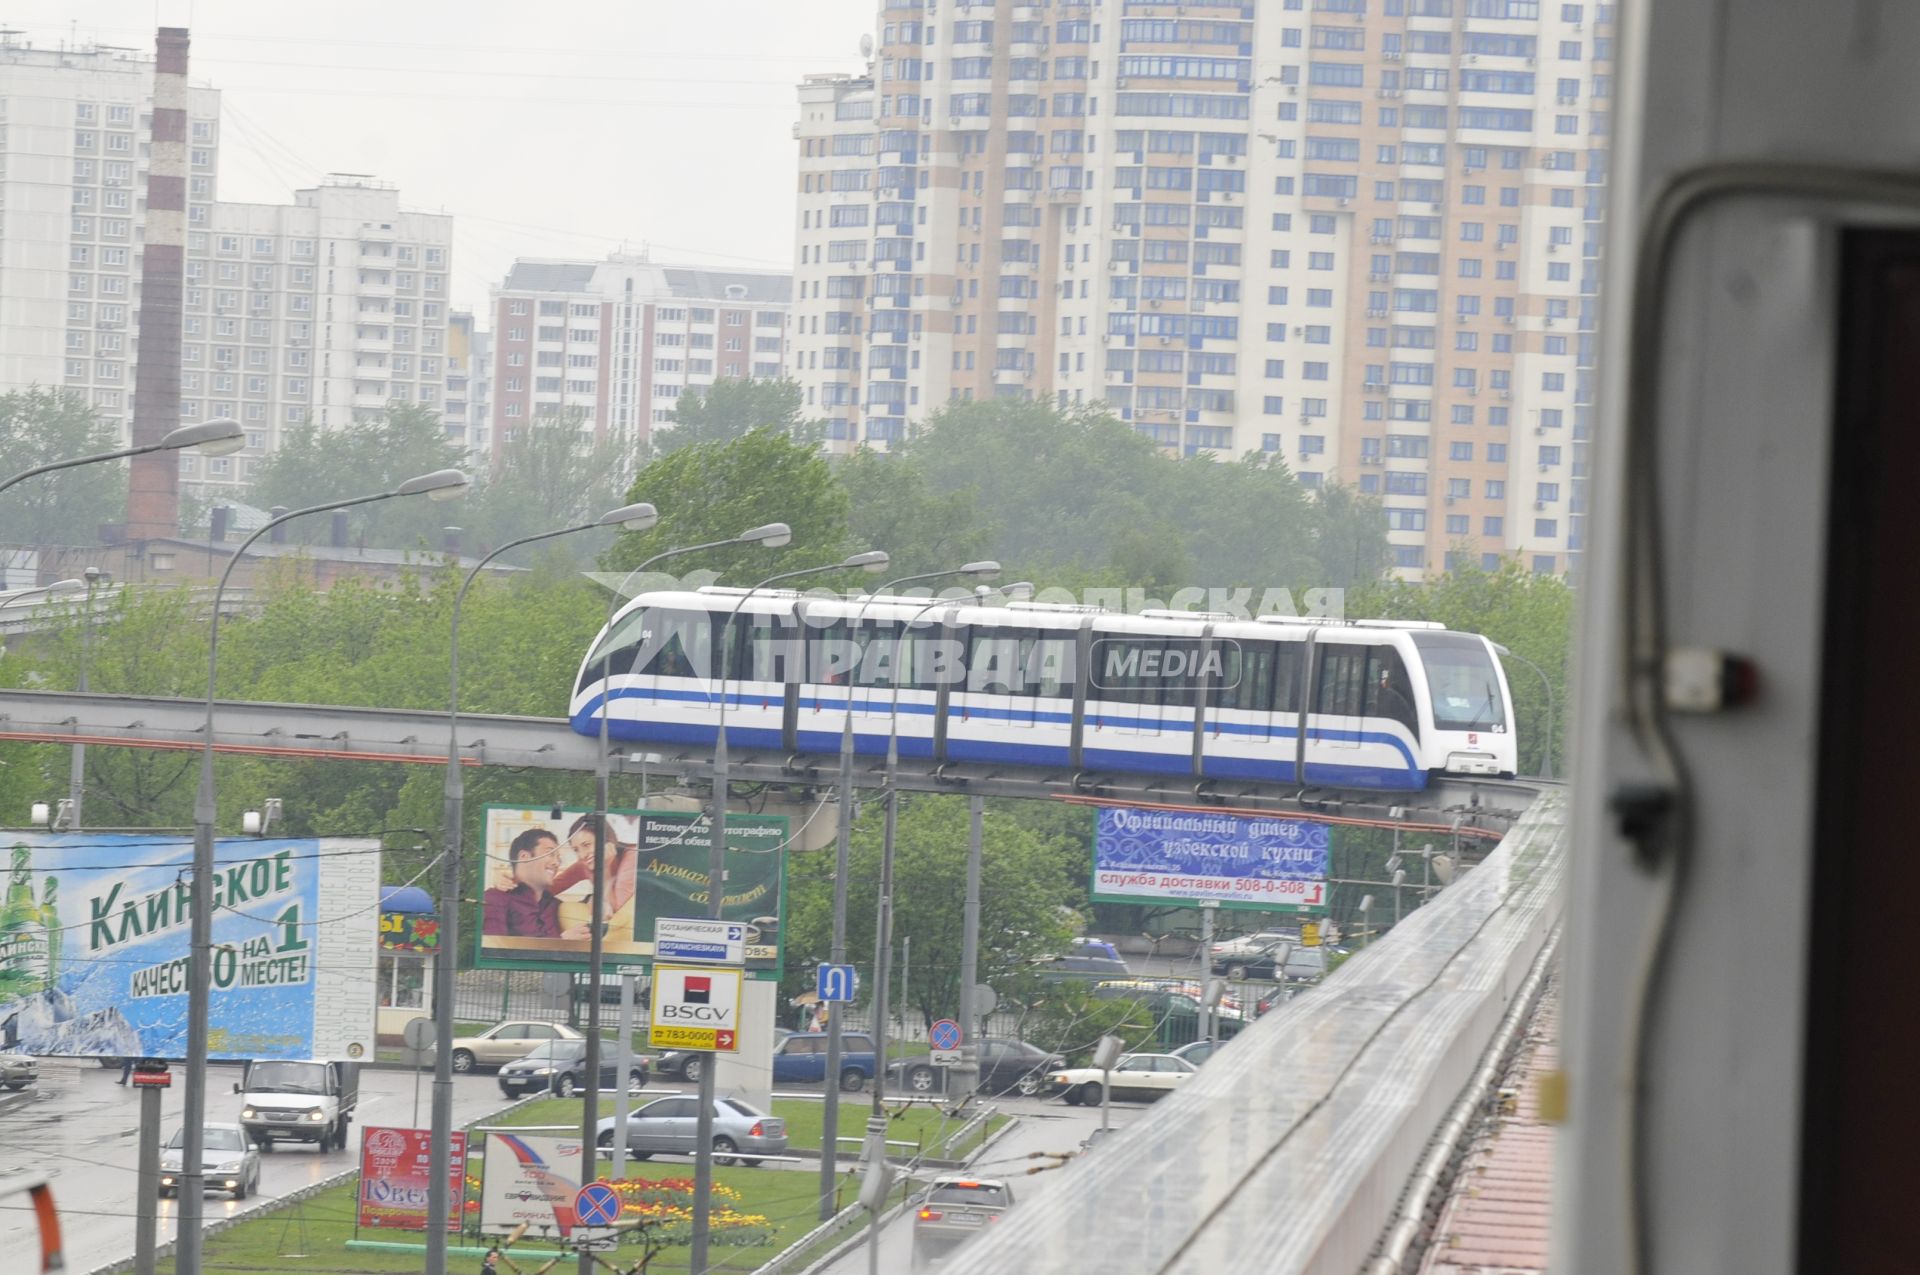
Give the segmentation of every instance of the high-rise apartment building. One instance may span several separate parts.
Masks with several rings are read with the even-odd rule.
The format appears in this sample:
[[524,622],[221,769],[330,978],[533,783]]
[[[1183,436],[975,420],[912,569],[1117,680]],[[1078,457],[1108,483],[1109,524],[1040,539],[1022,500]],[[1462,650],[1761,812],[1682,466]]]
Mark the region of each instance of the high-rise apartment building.
[[669,426],[675,402],[684,391],[723,379],[775,380],[783,375],[785,330],[792,288],[791,275],[657,265],[638,255],[617,254],[602,262],[518,260],[493,296],[493,447],[496,451],[542,421],[576,420],[597,437],[615,437],[630,446],[643,446],[655,427]]
[[490,415],[491,335],[477,329],[475,314],[465,311],[453,311],[449,317],[448,345],[445,359],[446,377],[442,416],[448,438],[463,445],[472,457],[486,456],[490,449],[487,428]]
[[447,215],[401,212],[396,187],[364,176],[337,174],[315,188],[297,191],[293,205],[216,203],[210,229],[190,229],[182,355],[182,422],[226,416],[239,419],[248,430],[248,448],[237,457],[204,459],[189,453],[182,456],[182,483],[214,487],[246,480],[252,463],[272,450],[285,430],[310,422],[323,430],[379,417],[393,404],[412,404],[439,413],[446,388],[452,219]]
[[[0,37],[0,390],[59,386],[84,397],[103,420],[127,437],[133,388],[141,255],[146,229],[146,200],[155,62],[126,50],[104,48],[38,49]],[[188,90],[188,228],[202,233],[213,221],[219,141],[219,94],[208,87]],[[204,232],[188,255],[203,262],[209,254]]]
[[1613,6],[1543,0],[1264,0],[1260,3],[962,3],[937,9],[884,0],[871,77],[810,76],[800,87],[798,281],[791,353],[811,411],[831,417],[843,438],[884,446],[930,409],[951,400],[1044,397],[1066,404],[1102,401],[1176,455],[1275,453],[1310,487],[1337,480],[1382,498],[1396,566],[1411,576],[1451,561],[1519,554],[1538,570],[1563,570],[1580,549],[1606,143]]

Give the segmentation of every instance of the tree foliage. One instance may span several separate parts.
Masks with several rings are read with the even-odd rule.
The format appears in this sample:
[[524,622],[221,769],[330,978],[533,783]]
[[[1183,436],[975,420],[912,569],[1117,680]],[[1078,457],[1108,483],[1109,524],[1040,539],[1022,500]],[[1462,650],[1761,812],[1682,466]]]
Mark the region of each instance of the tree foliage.
[[[896,1000],[931,1021],[957,1011],[963,914],[956,884],[963,881],[970,825],[966,800],[957,796],[903,797],[899,809],[894,870],[894,945],[911,939],[912,957],[905,981],[893,979]],[[1084,897],[1084,858],[1071,841],[1027,826],[998,809],[989,809],[983,824],[980,980],[994,986],[1016,979],[1029,960],[1060,950],[1071,933],[1069,908]],[[855,825],[850,848],[848,951],[853,960],[869,970],[874,940],[884,821],[883,802],[869,801]],[[795,857],[790,865],[787,940],[791,954],[825,955],[830,949],[834,856],[829,850]],[[796,989],[807,973],[791,956],[789,977]]]
[[667,455],[689,446],[729,443],[755,430],[774,429],[798,441],[813,441],[819,432],[801,419],[802,392],[797,380],[765,380],[722,379],[707,387],[689,387],[675,402],[672,428],[657,430],[652,439],[657,455]]
[[677,576],[696,569],[720,573],[731,583],[750,584],[775,573],[831,563],[849,554],[849,497],[816,447],[797,442],[777,428],[762,428],[728,442],[685,447],[644,468],[629,491],[628,500],[653,502],[661,517],[651,532],[623,535],[601,560],[607,569],[627,571],[668,548],[724,541],[762,523],[785,522],[792,528],[792,544],[779,550],[746,545],[662,565],[662,570]]
[[[121,521],[125,513],[127,473],[124,463],[87,465],[27,480],[9,490],[0,505],[0,542],[34,545],[93,544],[101,524]],[[46,463],[116,450],[124,445],[113,428],[99,422],[81,395],[61,390],[35,388],[0,394],[0,481]]]
[[[463,541],[470,551],[484,552],[524,536],[590,522],[626,501],[626,493],[635,475],[637,458],[615,438],[595,439],[583,412],[572,417],[543,423],[498,446],[492,470],[479,474],[477,487],[467,496],[461,519],[466,532]],[[591,537],[582,536],[555,541],[555,546],[580,559],[590,552]]]
[[[448,439],[436,413],[412,404],[394,404],[378,418],[323,431],[310,423],[283,434],[278,447],[256,466],[248,491],[248,502],[264,510],[279,506],[292,509],[394,489],[409,478],[444,468],[466,467],[463,447]],[[460,515],[439,504],[415,498],[365,506],[348,511],[354,538],[383,547],[441,546],[441,526],[459,522]],[[288,539],[300,543],[322,542],[328,534],[327,519],[317,518],[289,523]]]

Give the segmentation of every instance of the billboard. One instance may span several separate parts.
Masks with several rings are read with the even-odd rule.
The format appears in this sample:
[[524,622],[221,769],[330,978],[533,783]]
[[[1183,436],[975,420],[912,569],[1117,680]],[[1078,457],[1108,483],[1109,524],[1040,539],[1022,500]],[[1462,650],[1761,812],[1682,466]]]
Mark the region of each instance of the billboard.
[[[590,950],[594,839],[593,812],[583,809],[530,808],[491,806],[487,808],[483,889],[476,932],[480,967],[586,971]],[[611,967],[650,963],[655,921],[662,917],[700,917],[708,911],[709,821],[704,814],[626,810],[610,812],[605,842],[609,859],[603,871],[608,890],[602,960]],[[724,919],[747,926],[746,969],[751,972],[780,973],[787,817],[728,814]]]
[[580,1186],[583,1145],[581,1138],[525,1135],[495,1130],[487,1134],[481,1187],[480,1230],[483,1235],[506,1234],[524,1222],[532,1236],[554,1238],[566,1236],[577,1225],[573,1205]]
[[[81,833],[0,833],[0,1046],[45,1056],[186,1056],[192,845],[182,834]],[[374,840],[238,838],[217,841],[211,887],[213,956],[209,1046],[212,1057],[235,1059],[308,1058],[353,1060],[371,1056],[373,1046],[380,856]]]
[[1325,910],[1330,830],[1326,825],[1299,820],[1193,811],[1108,807],[1099,809],[1096,826],[1092,896],[1096,901],[1125,903],[1216,900],[1221,906],[1272,911],[1319,912]]
[[[431,1130],[391,1127],[366,1127],[363,1131],[361,1168],[358,1198],[358,1225],[363,1227],[422,1231],[426,1229],[430,1183]],[[466,1165],[466,1133],[456,1129],[451,1135],[448,1174],[453,1207],[446,1223],[450,1233],[460,1230]]]

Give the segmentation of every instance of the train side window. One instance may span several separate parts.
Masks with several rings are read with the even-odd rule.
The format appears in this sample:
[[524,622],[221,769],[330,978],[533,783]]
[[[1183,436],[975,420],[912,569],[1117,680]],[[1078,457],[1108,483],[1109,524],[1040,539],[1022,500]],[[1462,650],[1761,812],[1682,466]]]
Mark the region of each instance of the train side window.
[[1220,656],[1219,673],[1209,687],[1209,701],[1212,707],[1230,710],[1265,711],[1272,702],[1276,649],[1273,643],[1231,640],[1221,642],[1215,647]]
[[[749,613],[736,616],[732,622],[726,675],[732,681],[783,682],[801,680],[804,647],[794,621],[787,615]],[[724,622],[725,613],[716,613],[716,622]]]
[[1075,655],[1074,638],[1045,631],[1030,633],[1022,638],[1022,666],[1026,694],[1044,698],[1071,697],[1073,692]]
[[1159,658],[1160,704],[1171,707],[1191,707],[1195,704],[1200,677],[1200,662],[1203,644],[1199,639],[1175,638],[1162,640]]
[[966,689],[973,693],[1023,694],[1021,657],[1022,635],[1020,630],[984,627],[974,630],[969,649]]
[[1365,679],[1367,660],[1367,648],[1329,645],[1321,649],[1319,657],[1320,665],[1314,711],[1326,715],[1360,716],[1365,706]]
[[891,621],[868,620],[852,635],[860,660],[853,671],[855,684],[861,686],[891,688],[897,682],[903,685],[911,685],[910,653],[902,650],[900,625]]
[[823,625],[806,624],[803,630],[807,651],[806,682],[817,685],[844,685],[850,672],[857,671],[849,667],[851,627],[849,618],[842,617]]
[[625,615],[617,621],[584,663],[576,689],[576,694],[605,676],[622,676],[631,672],[636,655],[649,630],[653,609],[640,608]]
[[1396,650],[1388,645],[1368,648],[1366,716],[1383,717],[1398,722],[1417,734],[1418,722],[1412,698],[1411,685],[1404,663]]
[[1300,686],[1305,658],[1305,644],[1301,642],[1282,642],[1276,644],[1272,702],[1274,712],[1297,713],[1301,702]]
[[1091,678],[1093,696],[1107,702],[1146,705],[1157,705],[1160,701],[1159,653],[1161,644],[1157,639],[1136,637],[1100,636],[1094,640],[1094,667]]

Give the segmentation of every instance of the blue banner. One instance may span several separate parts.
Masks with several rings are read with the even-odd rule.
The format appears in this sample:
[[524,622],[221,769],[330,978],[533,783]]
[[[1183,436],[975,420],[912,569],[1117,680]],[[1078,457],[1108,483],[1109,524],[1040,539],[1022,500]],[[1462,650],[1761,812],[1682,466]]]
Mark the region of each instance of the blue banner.
[[1266,910],[1324,911],[1330,837],[1327,825],[1299,820],[1190,811],[1111,807],[1098,811],[1094,857],[1093,898],[1110,902],[1216,901],[1223,905]]
[[[0,843],[0,1045],[39,1055],[184,1057],[186,1053],[192,846],[180,835],[10,833]],[[316,942],[322,857],[314,839],[248,839],[217,842],[215,856],[210,1052],[214,1057],[266,1059],[315,1057]]]

